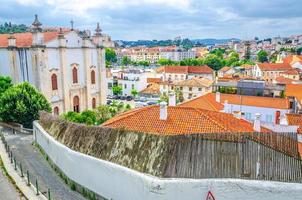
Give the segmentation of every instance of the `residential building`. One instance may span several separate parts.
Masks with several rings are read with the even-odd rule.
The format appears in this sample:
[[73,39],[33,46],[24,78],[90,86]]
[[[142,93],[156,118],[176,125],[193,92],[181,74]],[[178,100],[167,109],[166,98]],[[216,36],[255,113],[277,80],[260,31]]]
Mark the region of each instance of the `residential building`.
[[280,74],[283,73],[289,70],[292,70],[292,68],[289,64],[285,63],[258,63],[254,66],[253,71],[253,75],[254,77],[263,79],[268,82],[271,82],[278,77],[282,75]]
[[295,99],[295,109],[296,107],[295,113],[300,112],[298,113],[302,113],[302,84],[286,84],[285,95],[287,97],[291,97]]
[[210,93],[192,100],[179,105],[181,107],[189,107],[200,108],[223,112],[228,113],[238,114],[240,118],[244,118],[245,120],[252,121],[254,120],[257,113],[261,114],[261,121],[267,123],[276,124],[280,124],[281,117],[288,113],[295,113],[295,108],[294,101],[290,98],[276,98],[268,97],[248,96],[233,94],[222,94],[218,92],[216,93]]
[[161,94],[167,94],[172,91],[176,93],[177,92],[181,93],[181,97],[182,101],[186,101],[203,95],[212,92],[212,88],[214,81],[212,80],[207,79],[207,78],[194,77],[189,79],[175,82],[174,83],[164,82],[160,84],[160,90]]
[[224,77],[226,75],[231,75],[235,73],[235,71],[233,67],[230,67],[226,66],[224,67],[219,70],[218,71],[217,73],[218,77]]
[[112,69],[112,76],[111,76],[107,78],[107,88],[108,94],[112,95],[112,87],[118,85],[122,88],[122,94],[120,94],[126,96],[130,96],[132,95],[131,90],[135,90],[138,92],[142,90],[147,87],[148,83],[148,78],[151,78],[156,75],[154,75],[153,70],[149,69],[132,68],[129,68],[125,69]]
[[161,51],[160,54],[160,58],[168,59],[174,61],[180,61],[186,59],[191,59],[196,57],[196,52],[194,51],[187,51],[179,49],[178,50],[170,51]]
[[170,82],[184,80],[189,79],[195,77],[200,77],[207,78],[211,80],[215,80],[215,71],[209,67],[207,66],[163,66],[156,69],[157,75],[157,77],[162,79],[163,82],[168,81]]
[[293,69],[295,68],[288,70],[284,72],[280,73],[280,76],[284,76],[283,77],[297,81],[301,80],[300,79],[300,70],[298,69]]
[[100,104],[104,104],[106,100],[105,79],[106,74],[105,63],[104,40],[100,29],[98,25],[94,37],[95,44],[92,40],[86,33],[79,35],[79,32],[73,29],[62,29],[50,32],[44,32],[36,14],[32,27],[31,32],[10,34],[0,34],[0,74],[12,77],[14,83],[18,83],[26,81],[30,83],[43,93],[51,105],[53,113],[60,114],[69,111],[74,111],[79,112],[88,109],[92,109]]

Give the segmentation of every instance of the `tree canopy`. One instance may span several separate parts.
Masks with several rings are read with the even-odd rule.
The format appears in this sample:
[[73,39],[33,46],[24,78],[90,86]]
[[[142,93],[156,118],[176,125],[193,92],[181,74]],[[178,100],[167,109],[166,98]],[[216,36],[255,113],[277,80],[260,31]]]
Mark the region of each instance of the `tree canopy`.
[[11,24],[10,22],[8,23],[6,22],[2,25],[0,25],[0,34],[17,33],[22,33],[27,31],[28,27],[26,25],[22,24]]
[[269,61],[268,60],[268,53],[266,51],[262,50],[260,50],[257,55],[257,60],[262,63],[265,62]]
[[109,119],[122,112],[124,112],[132,108],[129,104],[125,104],[121,102],[119,104],[117,101],[113,101],[111,105],[101,105],[95,109],[93,110],[87,110],[80,113],[78,113],[71,111],[67,113],[62,115],[63,118],[69,121],[71,121],[77,123],[82,123],[88,125],[99,125],[103,123]]
[[10,77],[0,76],[0,96],[8,89],[13,86],[12,81]]
[[118,95],[122,94],[122,90],[123,90],[121,86],[113,86],[112,89],[112,91],[114,95]]
[[38,119],[39,115],[39,111],[43,111],[42,110],[50,112],[51,108],[49,103],[43,95],[27,82],[22,83],[9,88],[1,95],[0,100],[0,117],[2,121],[9,122],[14,122],[22,124],[25,128],[32,128],[32,122]]
[[127,65],[126,66],[130,64],[131,64],[131,59],[129,57],[125,56],[123,56],[121,60],[121,64],[123,65]]

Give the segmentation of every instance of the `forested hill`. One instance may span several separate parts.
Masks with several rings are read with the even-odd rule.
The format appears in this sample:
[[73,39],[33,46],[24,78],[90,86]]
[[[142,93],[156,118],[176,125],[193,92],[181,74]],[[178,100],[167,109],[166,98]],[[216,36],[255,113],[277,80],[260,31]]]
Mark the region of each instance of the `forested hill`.
[[0,25],[0,34],[13,33],[19,33],[26,32],[28,28],[26,25],[22,24],[14,24],[5,22],[5,23]]

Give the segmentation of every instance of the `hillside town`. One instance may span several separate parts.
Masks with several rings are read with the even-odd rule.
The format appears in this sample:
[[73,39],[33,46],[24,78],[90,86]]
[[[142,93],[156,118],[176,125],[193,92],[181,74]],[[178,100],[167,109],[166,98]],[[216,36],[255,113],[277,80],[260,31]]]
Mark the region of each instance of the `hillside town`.
[[72,20],[65,26],[51,26],[46,19],[37,14],[32,16],[30,24],[3,23],[0,27],[0,139],[0,199],[90,199],[94,200],[113,199],[117,200],[156,199],[162,200],[199,199],[211,200],[252,199],[301,199],[302,185],[302,34],[248,39],[191,39],[179,36],[169,40],[120,40],[104,33],[102,23],[94,23],[93,30],[84,29]]

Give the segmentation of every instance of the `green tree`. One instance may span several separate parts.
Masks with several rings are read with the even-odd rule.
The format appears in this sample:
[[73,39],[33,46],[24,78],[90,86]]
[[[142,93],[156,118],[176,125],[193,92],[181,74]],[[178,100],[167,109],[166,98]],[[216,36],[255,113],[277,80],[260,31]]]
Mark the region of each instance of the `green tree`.
[[298,48],[297,48],[296,52],[299,56],[300,55],[302,54],[302,47]]
[[13,86],[12,81],[10,77],[0,76],[0,96],[8,89]]
[[162,58],[158,60],[157,64],[161,66],[175,65],[179,65],[179,62],[170,60],[171,59],[169,59]]
[[240,60],[239,58],[239,54],[238,53],[233,51],[233,52],[230,53],[228,59],[226,61],[226,65],[229,66],[236,66]]
[[131,61],[129,57],[125,56],[123,56],[121,62],[122,65],[126,65],[126,66],[132,63],[131,62]]
[[113,63],[117,62],[117,56],[115,50],[111,48],[105,48],[105,57],[106,61],[112,64]]
[[209,56],[208,54],[204,60],[204,64],[209,66],[210,67],[215,70],[217,70],[221,69],[224,65],[224,64],[223,60],[216,55],[214,54],[209,54]]
[[148,61],[140,61],[136,64],[139,66],[150,66],[150,62]]
[[43,110],[48,112],[52,111],[49,103],[43,95],[27,82],[25,82],[18,85],[13,86],[8,89],[1,95],[0,100],[0,117],[2,121],[9,122],[14,122],[22,124],[25,128],[32,128],[32,121],[39,119],[39,111]]
[[97,116],[97,118],[98,124],[102,124],[103,123],[112,117],[109,106],[107,105],[101,105],[99,106],[98,106],[96,110]]
[[122,94],[122,87],[120,86],[113,86],[112,89],[112,91],[114,95],[118,95]]
[[139,93],[138,92],[136,89],[132,89],[131,92],[132,96],[136,97],[135,96]]
[[210,54],[213,54],[217,56],[222,59],[225,52],[225,49],[217,48],[219,49],[215,49],[210,52]]
[[262,50],[260,50],[257,55],[257,60],[262,63],[265,62],[269,61],[268,60],[268,53],[266,51]]

